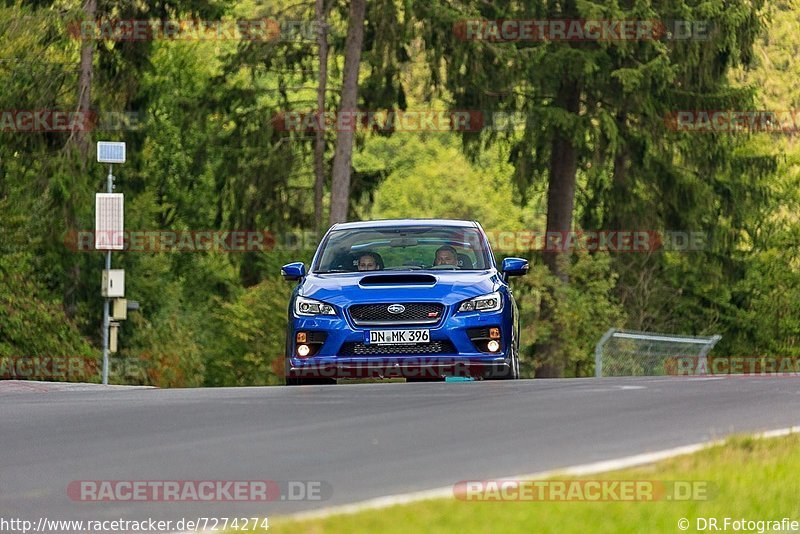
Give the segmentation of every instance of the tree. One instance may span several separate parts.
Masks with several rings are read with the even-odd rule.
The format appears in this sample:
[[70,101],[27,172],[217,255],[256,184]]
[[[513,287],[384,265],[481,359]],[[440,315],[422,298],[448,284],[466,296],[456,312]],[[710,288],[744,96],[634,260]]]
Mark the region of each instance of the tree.
[[[327,65],[328,59],[327,18],[332,2],[325,6],[325,0],[315,0],[315,19],[317,26],[317,41],[319,60],[319,68],[317,92],[317,112],[322,123],[322,117],[325,110],[325,98],[327,87]],[[325,128],[318,127],[315,132],[314,161],[315,176],[314,193],[315,231],[318,237],[322,231],[323,211],[323,201],[325,178]]]
[[[80,69],[78,93],[78,106],[77,111],[85,117],[89,117],[91,109],[91,87],[93,74],[94,42],[92,38],[87,38],[82,40],[81,44],[80,59]],[[89,135],[86,130],[81,129],[74,133],[77,135],[77,142],[82,161],[87,161],[89,150]],[[94,23],[96,16],[97,4],[97,0],[85,0],[83,9],[86,21]]]
[[[618,190],[637,158],[661,170],[651,176],[656,181],[680,175],[682,167],[689,161],[706,170],[712,158],[731,156],[726,143],[711,136],[702,150],[676,153],[675,145],[656,139],[662,135],[665,106],[681,103],[693,110],[699,101],[690,97],[718,91],[717,103],[732,92],[723,89],[727,70],[739,60],[747,60],[754,37],[759,32],[759,3],[743,5],[733,11],[722,1],[700,6],[636,4],[626,7],[571,1],[537,4],[467,1],[447,6],[420,4],[416,16],[431,23],[424,35],[431,60],[431,80],[450,91],[455,109],[470,109],[518,111],[528,115],[524,132],[465,134],[465,150],[473,151],[498,141],[509,143],[521,194],[537,180],[547,180],[547,233],[569,232],[574,221],[577,184],[596,174],[611,168]],[[651,41],[587,41],[505,42],[454,40],[452,29],[467,20],[533,19],[538,20],[709,20],[723,21],[707,41],[671,42]],[[561,376],[565,361],[560,330],[554,328],[538,345],[539,368],[536,376]],[[553,276],[569,284],[566,266],[570,260],[569,253],[557,250],[544,252],[542,259]],[[539,319],[546,322],[553,318],[562,293],[554,290]],[[684,199],[689,189],[704,190],[703,184],[680,181]],[[615,209],[626,210],[621,202],[602,211],[612,221]],[[664,146],[663,157],[652,158],[651,148]],[[651,210],[643,204],[634,204],[633,210]],[[639,166],[629,172],[642,173],[647,167]],[[630,196],[617,195],[621,198],[630,202]]]
[[[363,40],[366,0],[351,0],[349,22],[344,54],[345,54],[343,80],[339,110],[339,115],[355,112],[357,108],[359,73]],[[357,125],[353,119],[348,126],[344,126],[337,131],[336,145],[333,164],[330,220],[331,224],[347,220],[350,197],[350,186],[353,140]]]

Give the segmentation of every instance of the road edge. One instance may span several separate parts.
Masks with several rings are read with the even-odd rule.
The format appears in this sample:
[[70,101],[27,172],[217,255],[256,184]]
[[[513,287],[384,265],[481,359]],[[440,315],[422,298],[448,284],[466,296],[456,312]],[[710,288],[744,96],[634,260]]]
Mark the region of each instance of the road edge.
[[[651,452],[632,455],[615,459],[588,463],[532,473],[511,476],[495,479],[499,481],[510,480],[529,480],[546,479],[564,476],[580,476],[597,474],[646,465],[676,457],[695,453],[708,448],[724,444],[728,438],[739,435],[733,434],[723,439],[718,439]],[[349,515],[368,510],[373,510],[433,499],[447,498],[453,496],[453,485],[431,489],[379,497],[358,502],[274,517],[301,521],[322,519],[337,515]],[[767,439],[781,437],[800,432],[800,426],[792,426],[753,434],[741,434],[757,439]]]

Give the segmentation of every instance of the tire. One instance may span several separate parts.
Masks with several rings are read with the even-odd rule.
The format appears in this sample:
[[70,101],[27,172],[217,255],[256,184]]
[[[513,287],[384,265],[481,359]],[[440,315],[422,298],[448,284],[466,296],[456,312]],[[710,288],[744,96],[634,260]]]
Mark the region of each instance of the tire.
[[439,377],[411,377],[405,379],[407,383],[421,383],[442,382],[446,379]]
[[520,366],[518,354],[518,351],[515,351],[513,358],[513,376],[509,378],[515,380],[520,379]]
[[329,385],[336,384],[336,380],[331,378],[321,377],[290,377],[286,376],[286,386],[313,385]]
[[513,349],[509,367],[501,369],[491,369],[484,372],[483,380],[515,380],[520,378],[518,352]]

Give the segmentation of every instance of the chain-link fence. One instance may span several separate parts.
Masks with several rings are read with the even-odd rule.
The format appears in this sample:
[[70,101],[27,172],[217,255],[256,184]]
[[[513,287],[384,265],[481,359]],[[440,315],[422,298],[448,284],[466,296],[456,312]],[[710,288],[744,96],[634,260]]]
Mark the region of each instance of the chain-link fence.
[[597,377],[606,376],[658,376],[671,374],[669,370],[678,358],[690,358],[703,359],[722,337],[718,335],[707,337],[677,335],[610,329],[603,336],[596,346],[595,353],[595,373]]

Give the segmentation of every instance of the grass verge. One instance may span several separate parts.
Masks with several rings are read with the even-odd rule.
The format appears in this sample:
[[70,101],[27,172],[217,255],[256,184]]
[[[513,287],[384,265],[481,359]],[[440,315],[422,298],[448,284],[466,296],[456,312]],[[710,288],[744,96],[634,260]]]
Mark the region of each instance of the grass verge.
[[[406,534],[419,531],[461,534],[475,532],[565,533],[602,532],[699,532],[703,519],[716,518],[719,531],[724,531],[725,518],[753,520],[800,520],[800,436],[796,434],[774,439],[732,438],[724,444],[693,454],[642,467],[580,478],[587,480],[707,481],[708,495],[705,500],[660,500],[656,501],[568,502],[481,502],[452,499],[433,500],[346,515],[339,515],[317,520],[298,521],[288,518],[269,518],[270,534],[287,532],[331,533],[372,532]],[[688,519],[688,530],[679,529],[680,519]],[[759,525],[752,525],[751,532],[759,532]],[[730,522],[726,531],[736,531]],[[712,531],[706,523],[705,532]]]

